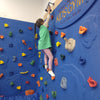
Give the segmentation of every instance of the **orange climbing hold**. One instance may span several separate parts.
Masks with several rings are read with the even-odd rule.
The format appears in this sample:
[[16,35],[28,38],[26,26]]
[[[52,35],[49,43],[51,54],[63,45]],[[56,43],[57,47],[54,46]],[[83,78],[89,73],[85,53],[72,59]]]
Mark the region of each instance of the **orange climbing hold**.
[[52,75],[51,80],[55,80],[55,76],[53,76]]
[[54,62],[55,66],[58,66],[58,59],[56,58],[54,58]]
[[29,46],[28,50],[32,50],[31,46],[30,48]]
[[97,86],[97,82],[94,80],[89,76],[89,79],[86,81],[88,82],[90,87],[96,87]]
[[26,45],[26,41],[24,40],[22,40],[22,42],[25,46]]
[[20,68],[23,64],[22,63],[18,63],[18,65]]
[[4,95],[0,95],[0,97],[4,97]]
[[49,70],[49,68],[47,68],[47,73]]
[[31,74],[31,77],[35,77],[35,74]]
[[0,35],[0,39],[4,39],[4,36],[2,35]]
[[87,30],[87,28],[82,26],[80,26],[79,30],[79,34],[84,34]]
[[33,90],[26,90],[25,93],[25,95],[32,95],[36,92]]
[[63,32],[61,32],[61,38],[63,38],[66,34]]
[[40,87],[40,81],[39,80],[35,83],[37,83],[38,87]]
[[4,75],[2,72],[0,75],[0,77],[1,79]]

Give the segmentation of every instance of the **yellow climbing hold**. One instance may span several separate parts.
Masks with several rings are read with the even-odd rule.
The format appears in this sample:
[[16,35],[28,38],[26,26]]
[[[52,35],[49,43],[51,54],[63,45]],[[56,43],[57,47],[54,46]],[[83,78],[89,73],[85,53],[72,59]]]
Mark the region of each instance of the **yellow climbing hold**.
[[39,55],[41,55],[41,52],[38,52]]
[[36,40],[38,38],[38,34],[36,32],[35,37]]
[[21,90],[21,86],[17,86],[16,89]]
[[38,55],[39,59],[41,56],[42,55]]
[[41,82],[43,79],[43,77],[40,77]]
[[0,60],[0,64],[4,64],[4,61]]
[[24,53],[22,53],[22,56],[26,56],[26,54]]
[[56,44],[56,45],[58,48],[61,44],[62,43],[58,41]]
[[25,71],[27,72],[20,72],[20,74],[26,74],[30,71]]
[[6,27],[6,28],[10,26],[6,23],[4,23],[4,27]]

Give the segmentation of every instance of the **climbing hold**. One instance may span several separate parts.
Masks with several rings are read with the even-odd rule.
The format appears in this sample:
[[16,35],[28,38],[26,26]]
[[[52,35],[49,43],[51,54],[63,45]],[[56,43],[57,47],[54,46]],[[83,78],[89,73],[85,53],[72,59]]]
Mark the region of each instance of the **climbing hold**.
[[28,50],[32,50],[31,46],[30,48],[29,46]]
[[13,37],[13,33],[11,32],[9,32],[9,37]]
[[0,39],[4,39],[4,36],[2,35],[0,35]]
[[26,74],[30,71],[25,71],[27,72],[20,72],[20,74]]
[[24,82],[27,84],[28,84],[31,82],[29,81]]
[[66,89],[67,87],[67,79],[64,77],[62,77],[60,85],[63,89]]
[[53,76],[52,75],[51,80],[55,80],[55,76]]
[[18,63],[18,65],[20,68],[23,64],[22,63]]
[[23,33],[23,30],[21,29],[19,29],[19,33]]
[[41,56],[42,55],[38,55],[39,59]]
[[13,61],[15,62],[17,58],[16,56],[13,56]]
[[38,34],[36,32],[35,37],[36,40],[38,38]]
[[35,62],[33,59],[32,62],[30,63],[32,66],[36,63]]
[[49,31],[50,35],[53,35],[53,32],[51,31]]
[[43,81],[43,77],[40,77],[40,80]]
[[90,87],[96,87],[97,86],[97,82],[94,80],[89,76],[89,79],[86,81],[88,82]]
[[80,58],[80,64],[83,65],[86,63],[86,59],[81,57]]
[[35,74],[31,74],[31,77],[35,77]]
[[56,91],[52,91],[52,94],[53,98],[56,98],[56,94],[57,95]]
[[72,38],[69,39],[65,38],[64,37],[65,43],[65,49],[66,49],[70,52],[72,52],[74,50],[76,43],[76,41]]
[[2,72],[0,75],[0,80],[4,75]]
[[65,59],[65,55],[61,54],[60,56],[62,61],[63,60]]
[[41,55],[41,52],[38,52],[39,55]]
[[4,23],[4,27],[7,28],[10,26],[6,23]]
[[43,100],[42,95],[40,95],[39,100]]
[[54,17],[54,16],[52,14],[51,19],[52,21]]
[[0,51],[3,51],[3,48],[0,48]]
[[47,81],[44,81],[44,85],[47,86]]
[[12,42],[10,45],[9,43],[9,47],[11,47],[12,49],[13,45]]
[[58,59],[56,58],[54,58],[54,62],[55,66],[58,66]]
[[49,95],[47,93],[46,95],[46,99],[49,99]]
[[61,38],[65,37],[66,34],[63,32],[61,32]]
[[22,56],[26,56],[26,54],[24,53],[22,53]]
[[49,68],[47,68],[47,73],[49,70]]
[[35,83],[37,83],[38,87],[40,87],[40,81],[39,80]]
[[4,97],[4,95],[0,95],[0,97]]
[[55,31],[55,35],[58,35],[58,31]]
[[61,44],[62,43],[58,41],[56,44],[56,45],[58,48]]
[[2,60],[0,60],[0,64],[4,64],[4,61]]
[[32,27],[28,27],[29,30],[32,30]]
[[22,40],[22,42],[25,46],[26,45],[26,41],[24,40]]
[[87,28],[82,26],[80,26],[79,30],[79,34],[84,34],[87,30]]
[[33,90],[26,90],[25,93],[25,95],[32,95],[36,92]]
[[14,74],[14,72],[9,72],[9,76],[13,76]]
[[10,86],[14,86],[14,83],[12,82],[10,82]]
[[17,90],[21,90],[21,86],[17,86],[16,88]]

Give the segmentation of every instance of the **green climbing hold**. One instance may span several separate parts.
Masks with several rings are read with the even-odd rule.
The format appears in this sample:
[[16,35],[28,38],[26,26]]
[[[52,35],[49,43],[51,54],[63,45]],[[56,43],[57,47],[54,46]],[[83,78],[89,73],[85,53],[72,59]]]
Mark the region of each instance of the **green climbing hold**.
[[52,94],[53,98],[56,98],[56,94],[57,95],[56,91],[52,91]]
[[23,33],[23,30],[21,29],[19,29],[19,33]]
[[60,55],[62,61],[63,60],[65,59],[65,55],[60,54],[62,55]]
[[12,82],[10,82],[10,86],[14,86],[14,83]]
[[36,63],[35,62],[33,59],[32,62],[30,63],[32,66]]
[[42,96],[41,94],[39,99],[42,100],[43,100]]
[[44,85],[47,86],[47,81],[44,81]]
[[11,32],[9,32],[9,37],[13,37],[13,33]]

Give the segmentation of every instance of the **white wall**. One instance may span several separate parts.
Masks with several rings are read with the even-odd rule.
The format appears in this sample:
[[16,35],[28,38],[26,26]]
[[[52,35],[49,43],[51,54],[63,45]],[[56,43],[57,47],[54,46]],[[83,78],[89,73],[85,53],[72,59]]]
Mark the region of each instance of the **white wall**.
[[31,22],[35,22],[37,20],[35,19],[42,18],[45,12],[45,9],[48,3],[48,1],[50,1],[54,2],[56,0],[0,0],[0,17],[15,19],[23,21]]

